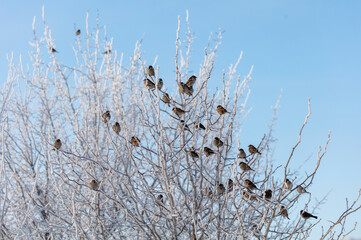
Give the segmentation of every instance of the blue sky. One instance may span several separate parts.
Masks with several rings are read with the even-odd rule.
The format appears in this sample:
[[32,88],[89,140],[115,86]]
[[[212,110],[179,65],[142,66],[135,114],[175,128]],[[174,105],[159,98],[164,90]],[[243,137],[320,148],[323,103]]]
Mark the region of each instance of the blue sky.
[[[249,105],[254,108],[245,123],[241,141],[257,143],[266,131],[272,116],[271,106],[275,103],[283,88],[283,94],[274,136],[278,139],[275,158],[280,164],[284,162],[297,138],[297,134],[307,112],[307,98],[311,98],[312,112],[309,124],[305,130],[302,144],[296,153],[294,168],[311,155],[311,160],[305,165],[310,170],[313,166],[319,145],[323,146],[327,138],[328,130],[332,131],[332,138],[328,151],[311,188],[314,198],[320,199],[331,190],[327,203],[317,212],[323,220],[322,224],[327,226],[327,220],[334,220],[345,206],[345,197],[354,198],[361,187],[361,160],[358,152],[361,147],[361,56],[361,1],[238,1],[101,1],[8,1],[0,0],[0,28],[2,32],[0,40],[0,82],[2,86],[7,75],[7,65],[6,54],[14,53],[15,60],[20,53],[27,60],[30,47],[28,42],[32,40],[32,17],[37,16],[37,31],[41,33],[41,7],[45,6],[46,21],[52,30],[61,61],[72,62],[72,46],[74,42],[74,24],[79,28],[84,29],[86,12],[90,14],[89,21],[94,28],[97,11],[100,16],[101,25],[107,25],[108,34],[114,37],[114,48],[125,54],[125,59],[129,59],[136,41],[144,35],[143,45],[144,59],[151,63],[156,56],[165,76],[173,77],[175,32],[178,14],[184,21],[186,10],[189,10],[191,30],[197,37],[192,49],[192,63],[194,71],[198,72],[199,65],[202,61],[203,50],[207,43],[210,32],[217,32],[219,27],[224,31],[223,40],[218,53],[213,85],[218,87],[217,76],[221,77],[221,71],[237,60],[239,54],[243,49],[244,53],[239,69],[242,76],[248,73],[249,68],[254,64]],[[357,219],[361,219],[361,212],[348,219],[349,225]],[[350,236],[361,237],[361,229]]]

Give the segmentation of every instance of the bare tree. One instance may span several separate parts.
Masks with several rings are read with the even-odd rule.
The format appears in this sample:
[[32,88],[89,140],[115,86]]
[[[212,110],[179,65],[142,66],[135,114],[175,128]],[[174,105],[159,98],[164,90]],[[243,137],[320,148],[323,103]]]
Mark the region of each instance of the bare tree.
[[[308,203],[302,206],[296,201],[302,196],[307,196],[310,202],[313,195],[306,190],[312,183],[327,149],[330,134],[324,147],[320,148],[314,170],[305,177],[299,177],[288,167],[301,141],[302,132],[311,114],[311,104],[308,100],[309,111],[299,133],[299,138],[292,149],[288,160],[277,167],[272,157],[273,127],[278,107],[277,101],[271,126],[255,146],[240,146],[238,138],[242,124],[248,113],[247,103],[252,69],[242,78],[236,73],[242,54],[236,63],[223,72],[223,89],[211,92],[208,87],[215,62],[215,56],[222,37],[221,33],[205,49],[203,62],[198,72],[189,71],[190,51],[193,39],[187,19],[187,29],[183,43],[180,18],[176,35],[175,80],[162,79],[162,67],[155,62],[149,64],[142,58],[141,45],[138,41],[128,66],[123,63],[123,55],[119,59],[117,53],[99,25],[94,32],[89,32],[88,17],[86,32],[74,31],[77,40],[73,49],[77,65],[69,66],[60,62],[54,40],[43,16],[44,33],[39,37],[34,28],[33,51],[31,55],[32,66],[25,69],[21,62],[17,67],[10,59],[8,83],[2,90],[1,109],[1,165],[0,178],[2,189],[0,193],[1,239],[253,239],[307,239],[319,221],[306,219],[316,217]],[[358,197],[325,232],[321,239],[339,239],[349,233],[343,226],[347,216],[360,209]],[[306,211],[294,219],[289,219],[288,213],[290,211]],[[340,232],[333,231],[336,225],[342,225]]]

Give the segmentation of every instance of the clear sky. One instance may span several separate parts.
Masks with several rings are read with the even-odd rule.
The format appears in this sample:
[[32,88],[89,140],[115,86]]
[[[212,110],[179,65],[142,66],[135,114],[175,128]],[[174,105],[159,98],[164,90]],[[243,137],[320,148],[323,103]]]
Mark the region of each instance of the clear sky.
[[[305,168],[310,171],[314,165],[319,145],[323,146],[327,138],[328,130],[332,131],[332,139],[328,151],[310,190],[314,199],[322,199],[325,194],[332,190],[325,204],[316,213],[322,218],[322,225],[328,226],[328,220],[334,220],[345,207],[345,197],[354,198],[361,187],[361,160],[359,154],[361,145],[361,1],[310,0],[298,1],[241,0],[225,1],[83,1],[38,1],[0,0],[0,82],[2,86],[7,76],[7,65],[6,54],[14,53],[16,60],[21,53],[26,60],[30,49],[28,42],[32,40],[32,17],[37,16],[37,31],[41,34],[41,7],[45,6],[46,20],[56,41],[56,47],[60,53],[58,58],[65,63],[73,63],[71,47],[74,43],[74,25],[84,30],[86,13],[90,14],[89,19],[92,27],[99,12],[101,24],[107,26],[108,34],[114,37],[114,48],[124,53],[126,61],[133,51],[135,42],[144,36],[143,45],[144,59],[151,63],[158,56],[158,63],[163,70],[165,79],[174,77],[174,45],[178,14],[184,20],[188,9],[192,31],[197,37],[192,49],[194,72],[198,72],[204,48],[207,44],[209,33],[224,30],[223,40],[218,53],[214,77],[212,81],[213,86],[220,86],[216,79],[221,79],[221,70],[237,60],[240,52],[244,51],[239,73],[243,76],[248,73],[249,68],[254,64],[249,105],[253,108],[245,123],[241,140],[244,144],[257,143],[266,131],[272,116],[271,106],[275,103],[283,88],[283,94],[274,136],[278,139],[275,155],[276,163],[284,163],[297,139],[299,129],[307,112],[307,98],[311,98],[312,114],[301,145],[296,153],[293,166],[295,168],[311,155]],[[348,219],[348,228],[355,220],[360,219],[358,230],[350,236],[361,238],[361,212]]]

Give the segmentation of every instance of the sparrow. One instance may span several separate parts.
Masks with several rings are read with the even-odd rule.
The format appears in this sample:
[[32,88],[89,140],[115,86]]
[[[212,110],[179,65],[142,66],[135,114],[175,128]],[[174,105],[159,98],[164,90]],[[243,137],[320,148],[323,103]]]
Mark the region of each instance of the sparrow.
[[180,120],[179,127],[183,130],[185,130],[191,132],[189,126],[182,120]]
[[163,200],[163,196],[164,195],[160,194],[157,196],[157,200],[163,203],[164,201]]
[[219,184],[217,188],[217,191],[218,195],[221,195],[225,193],[225,188],[223,184]]
[[130,142],[133,146],[138,147],[140,146],[140,140],[136,137],[134,136],[132,137]]
[[237,156],[242,159],[245,159],[246,161],[246,153],[245,152],[241,147],[238,151],[238,152]]
[[203,148],[205,149],[203,149],[206,156],[208,157],[213,154],[215,154],[215,153],[211,148],[205,147]]
[[311,214],[303,210],[301,210],[300,213],[301,217],[307,220],[308,219],[312,217],[313,218],[317,219],[318,217]]
[[58,150],[61,148],[62,144],[62,143],[60,139],[56,139],[53,145],[54,147],[54,151],[55,149]]
[[216,110],[218,113],[218,114],[222,115],[226,113],[229,113],[225,108],[220,105],[218,105],[216,109]]
[[284,188],[290,190],[292,189],[293,185],[293,183],[288,179],[286,179],[284,184]]
[[229,192],[233,190],[233,180],[232,179],[228,179],[227,186],[228,193]]
[[192,150],[187,153],[193,158],[199,158],[199,156],[197,152],[193,150]]
[[168,94],[166,93],[164,93],[161,100],[166,104],[168,104],[169,107],[170,105],[169,106],[170,103],[170,98]]
[[95,180],[91,180],[89,184],[90,186],[93,190],[98,191],[99,189],[99,183]]
[[297,188],[297,192],[301,194],[304,193],[308,193],[305,188],[300,185],[298,185]]
[[162,78],[160,78],[158,79],[157,88],[159,90],[161,90],[163,86],[163,82]]
[[110,118],[111,118],[110,111],[108,110],[102,114],[102,121],[105,123],[107,123]]
[[218,146],[218,148],[223,146],[224,142],[223,144],[223,140],[222,142],[218,137],[215,137],[213,143],[217,148]]
[[51,47],[49,47],[49,51],[52,53],[58,53],[58,52],[55,48]]
[[195,126],[197,130],[198,129],[206,130],[205,126],[201,123],[199,123],[199,124]]
[[110,48],[108,51],[107,49],[104,53],[103,51],[103,54],[110,54],[111,52]]
[[250,171],[254,171],[248,164],[244,162],[240,162],[239,165],[241,169],[243,172]]
[[196,80],[197,77],[193,75],[187,80],[186,85],[189,87],[191,87],[195,84]]
[[175,114],[179,117],[185,114],[186,110],[185,112],[183,109],[177,107],[173,107],[172,110]]
[[182,82],[180,82],[179,85],[179,89],[182,93],[187,95],[190,96],[193,94],[193,88],[192,86],[190,87],[185,84]]
[[257,189],[258,189],[256,185],[251,181],[249,179],[245,179],[247,180],[244,180],[244,187],[245,187],[250,191]]
[[242,195],[243,193],[243,195],[247,200],[251,200],[252,201],[257,199],[254,194],[249,193],[245,191],[243,191]]
[[205,195],[210,198],[211,198],[213,193],[210,187],[206,187],[205,191]]
[[148,79],[144,79],[143,81],[145,86],[146,86],[147,89],[151,90],[155,89],[155,83],[152,81]]
[[257,148],[252,145],[249,145],[248,147],[248,151],[252,154],[259,153],[257,154],[261,154],[258,150]]
[[121,129],[120,126],[121,125],[117,122],[116,121],[112,127],[112,129],[116,134],[120,134],[119,133]]
[[281,206],[280,208],[279,215],[288,218],[286,219],[290,219],[288,216],[288,210],[284,207],[286,206]]
[[79,28],[76,32],[76,36],[77,36],[81,34],[81,30]]
[[150,66],[146,69],[147,73],[150,77],[155,76],[155,72],[153,66],[149,65]]
[[272,197],[272,190],[268,189],[263,193],[263,198],[266,200],[270,200]]

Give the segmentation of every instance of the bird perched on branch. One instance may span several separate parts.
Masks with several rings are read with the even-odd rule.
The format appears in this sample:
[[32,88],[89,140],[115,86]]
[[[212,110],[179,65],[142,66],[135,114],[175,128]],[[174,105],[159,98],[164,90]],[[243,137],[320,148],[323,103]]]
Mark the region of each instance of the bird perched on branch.
[[189,126],[183,121],[185,120],[180,120],[179,127],[183,130],[185,130],[191,132]]
[[105,51],[104,50],[103,54],[107,55],[111,53],[112,52],[110,49]]
[[195,84],[196,80],[197,77],[193,75],[187,80],[186,85],[189,87],[191,87]]
[[268,189],[263,193],[263,198],[266,200],[270,200],[272,197],[272,190]]
[[225,188],[223,184],[219,184],[217,188],[217,191],[218,195],[221,195],[225,193]]
[[227,188],[228,192],[232,191],[233,189],[233,180],[232,179],[228,179],[227,184]]
[[157,196],[157,201],[159,201],[163,203],[164,203],[163,196],[164,195],[160,194]]
[[119,133],[121,129],[120,126],[121,125],[117,122],[116,121],[112,127],[112,129],[116,134],[120,134]]
[[106,123],[110,120],[111,116],[110,111],[108,110],[102,114],[102,120],[105,124]]
[[146,69],[147,73],[150,77],[155,76],[155,72],[153,66],[149,65],[150,66]]
[[52,53],[58,53],[58,52],[55,48],[51,47],[49,47],[49,51]]
[[287,178],[284,183],[283,187],[286,189],[291,190],[293,186],[293,183]]
[[288,214],[288,210],[284,207],[286,206],[281,206],[280,208],[279,215],[287,218],[288,219],[289,219]]
[[206,187],[205,191],[205,195],[210,198],[211,198],[213,193],[210,187]]
[[198,153],[194,150],[192,150],[187,153],[193,158],[199,158],[199,157]]
[[205,147],[204,148],[204,152],[207,157],[208,157],[213,154],[215,154],[215,153],[211,148]]
[[155,83],[149,79],[147,78],[143,80],[144,84],[148,90],[152,90],[155,89]]
[[173,107],[172,110],[175,114],[179,117],[185,114],[187,112],[182,109],[177,107]]
[[259,153],[257,154],[261,154],[258,150],[257,148],[252,145],[249,145],[248,147],[248,151],[252,154]]
[[192,86],[190,86],[190,87],[185,84],[182,82],[180,82],[179,85],[179,90],[184,94],[189,95],[187,96],[192,96],[193,92],[194,91]]
[[52,150],[56,150],[54,149],[59,150],[61,148],[62,144],[62,143],[60,139],[56,139],[53,145],[54,147],[55,148]]
[[317,219],[318,217],[311,214],[303,210],[301,210],[300,213],[301,217],[307,220],[308,219],[312,217],[313,218]]
[[76,36],[79,36],[81,34],[81,30],[79,28],[76,32]]
[[220,105],[218,105],[216,109],[217,113],[221,115],[226,114],[224,113],[229,113],[225,108]]
[[244,181],[244,187],[245,187],[250,191],[258,189],[257,187],[251,180],[247,179],[245,180]]
[[205,126],[201,123],[200,123],[196,125],[195,124],[196,129],[199,129],[206,130]]
[[224,143],[223,144],[223,140],[222,142],[218,137],[215,137],[213,141],[213,143],[216,147],[220,148],[218,147],[222,147]]
[[91,180],[89,184],[90,186],[93,190],[98,191],[99,189],[99,183],[95,180]]
[[242,193],[245,198],[249,200],[253,201],[257,199],[255,195],[247,192],[245,191],[242,192]]
[[297,192],[301,194],[304,193],[310,193],[308,192],[307,192],[305,188],[300,185],[298,185],[296,189],[297,189]]
[[136,137],[134,136],[132,137],[130,142],[133,146],[138,147],[140,146],[140,140]]
[[241,147],[238,151],[238,152],[237,156],[242,159],[245,159],[247,161],[246,159],[247,157],[245,152]]
[[241,169],[243,172],[250,171],[254,171],[248,164],[244,162],[240,162],[239,165]]
[[160,78],[158,79],[157,88],[159,90],[161,90],[163,86],[163,82],[162,78]]
[[168,104],[168,106],[170,106],[169,103],[170,105],[170,100],[171,100],[168,94],[166,93],[164,93],[161,100],[166,104]]

